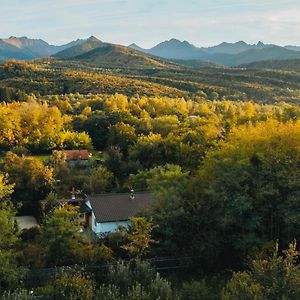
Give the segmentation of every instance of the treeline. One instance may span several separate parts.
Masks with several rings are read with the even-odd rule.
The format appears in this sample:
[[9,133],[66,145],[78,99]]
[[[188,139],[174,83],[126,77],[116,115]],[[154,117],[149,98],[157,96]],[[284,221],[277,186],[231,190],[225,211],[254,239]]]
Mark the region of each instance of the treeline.
[[62,114],[57,107],[48,107],[46,103],[39,104],[35,101],[30,102],[16,102],[8,104],[0,104],[0,146],[2,150],[12,149],[18,147],[23,147],[33,152],[51,151],[53,149],[68,149],[89,148],[91,145],[91,141],[88,135],[84,133],[79,133],[69,130],[68,125],[68,120],[62,116]]
[[[272,104],[282,102],[299,103],[300,98],[299,73],[279,70],[223,68],[202,68],[198,69],[182,67],[171,69],[166,68],[160,69],[97,68],[91,65],[68,61],[68,62],[44,59],[33,62],[21,62],[11,61],[0,65],[0,73],[1,87],[13,89],[19,93],[41,95],[79,93],[84,94],[92,93],[97,94],[104,93],[109,94],[120,93],[131,97],[137,95],[199,98],[210,100],[252,101]],[[13,100],[17,97],[11,97],[6,100]]]
[[[28,180],[20,182],[16,187],[17,199],[27,199],[37,204],[49,189],[48,179],[40,171],[39,176],[41,184],[41,189],[37,184],[35,190],[43,190],[43,186],[48,187],[40,194],[31,193],[30,177],[34,178],[34,168],[38,171],[42,167],[37,167],[41,162],[38,158],[25,156],[40,154],[52,155],[53,150],[74,149],[90,149],[94,154],[89,168],[72,171],[66,162],[66,158],[55,156],[44,161],[53,172],[51,182],[61,181],[59,192],[66,196],[70,187],[75,186],[86,194],[107,191],[127,191],[129,183],[137,188],[138,184],[129,182],[129,175],[168,164],[178,165],[184,172],[195,173],[204,163],[208,153],[219,147],[221,142],[226,140],[233,130],[242,130],[243,126],[258,126],[272,120],[281,124],[298,121],[300,114],[300,110],[297,106],[288,104],[272,105],[261,105],[250,102],[208,101],[201,99],[195,100],[180,98],[154,97],[135,97],[129,98],[124,95],[93,95],[70,94],[62,96],[47,96],[39,99],[31,95],[27,102],[0,103],[0,149],[5,155],[2,164],[2,169],[16,179],[25,176],[19,166],[35,166],[27,170]],[[12,151],[17,156],[7,155],[6,151]],[[147,185],[143,184],[138,189],[145,189]],[[24,154],[24,158],[16,159]],[[107,180],[99,180],[101,176]],[[95,184],[97,180],[102,183]]]
[[131,96],[138,94],[152,96],[169,96],[173,97],[180,96],[186,96],[188,93],[184,91],[157,83],[151,83],[139,78],[128,78],[117,73],[105,72],[89,72],[89,69],[80,70],[77,66],[75,69],[65,66],[64,67],[53,65],[51,62],[41,63],[20,62],[10,61],[0,65],[0,78],[2,87],[18,89],[26,94],[45,95],[58,94],[79,93],[83,94],[94,93],[108,93],[106,94],[122,93]]

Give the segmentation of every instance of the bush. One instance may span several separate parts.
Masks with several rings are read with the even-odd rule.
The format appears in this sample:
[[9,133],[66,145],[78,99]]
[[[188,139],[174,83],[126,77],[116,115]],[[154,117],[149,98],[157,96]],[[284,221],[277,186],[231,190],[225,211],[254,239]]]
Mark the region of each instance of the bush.
[[268,257],[260,257],[252,261],[248,271],[234,273],[232,278],[223,290],[222,295],[222,300],[237,299],[249,299],[264,300],[283,299],[296,300],[300,299],[300,267],[297,261],[299,253],[296,249],[296,241],[290,244],[288,249],[284,251],[282,256],[279,255],[278,247],[278,243],[276,243],[272,254]]
[[111,285],[104,285],[100,286],[99,290],[98,290],[96,295],[96,299],[107,300],[122,300],[123,298],[121,295],[119,287],[115,286],[117,285],[109,284]]
[[28,291],[24,289],[18,289],[14,291],[8,291],[3,293],[3,294],[0,298],[2,300],[26,300],[35,299],[33,292]]
[[200,280],[202,281],[193,281],[188,283],[184,283],[181,290],[180,291],[180,299],[189,300],[208,300],[215,299],[215,298],[212,292],[205,282],[205,280]]
[[62,300],[60,299],[69,300],[83,300],[81,299],[89,300],[94,299],[94,289],[95,285],[93,281],[86,275],[80,273],[76,273],[72,274],[64,273],[58,278],[54,281],[53,288],[49,296],[53,299]]

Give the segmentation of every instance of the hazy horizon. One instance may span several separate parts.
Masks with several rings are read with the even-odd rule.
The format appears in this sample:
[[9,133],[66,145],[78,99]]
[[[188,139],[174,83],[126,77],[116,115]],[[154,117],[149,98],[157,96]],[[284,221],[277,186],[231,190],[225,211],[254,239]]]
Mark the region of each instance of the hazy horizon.
[[34,0],[21,1],[17,0],[4,1],[0,0],[2,14],[0,24],[0,38],[6,38],[13,36],[26,36],[30,38],[40,38],[51,44],[58,45],[67,43],[78,38],[86,38],[93,35],[103,41],[125,45],[135,43],[144,48],[152,47],[160,42],[174,38],[181,40],[186,40],[198,47],[204,47],[216,45],[225,42],[236,42],[242,40],[250,44],[256,44],[259,40],[266,44],[289,45],[299,45],[300,22],[298,16],[300,9],[300,2],[293,0],[267,0],[263,1],[255,0],[249,1],[239,0],[218,0],[214,1],[204,0],[191,0],[187,1],[171,0],[81,0],[46,0],[42,1]]

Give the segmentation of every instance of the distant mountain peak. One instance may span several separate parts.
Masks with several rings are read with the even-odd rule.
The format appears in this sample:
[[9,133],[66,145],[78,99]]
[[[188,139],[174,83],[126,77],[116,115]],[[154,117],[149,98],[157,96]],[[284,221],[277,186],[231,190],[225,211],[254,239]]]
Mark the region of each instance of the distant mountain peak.
[[139,46],[135,43],[133,43],[131,44],[127,47],[138,51],[145,52],[146,50]]
[[182,44],[187,45],[192,45],[187,41],[185,39],[182,43]]
[[158,46],[163,46],[163,47],[167,46],[176,47],[195,47],[187,41],[186,40],[182,41],[181,41],[177,39],[173,38],[169,40],[167,40],[155,46],[154,48]]
[[173,38],[169,40],[164,40],[166,41],[162,42],[156,46],[161,45],[169,45],[173,46],[186,45],[190,45],[190,43],[186,41],[181,42],[181,41],[175,38]]
[[262,42],[260,40],[257,44],[258,47],[264,47],[266,45]]
[[235,44],[238,45],[248,45],[246,42],[241,40],[241,41],[236,42]]
[[88,40],[84,40],[81,42],[73,43],[74,45],[63,50],[59,52],[55,53],[54,57],[61,59],[70,59],[79,56],[83,54],[99,47],[105,44],[100,41],[100,40],[93,36],[92,36],[87,39]]
[[129,47],[140,47],[135,43],[133,43],[128,46]]
[[181,41],[175,38],[171,38],[173,39],[168,40],[170,41],[166,40],[166,42],[178,43],[181,43]]
[[46,42],[41,39],[28,38],[27,36],[15,37],[17,36],[11,36],[7,39],[5,40],[13,40],[28,41],[41,41]]
[[93,36],[90,36],[87,40],[87,41],[92,42],[100,42],[100,40],[96,38],[96,37],[92,35]]

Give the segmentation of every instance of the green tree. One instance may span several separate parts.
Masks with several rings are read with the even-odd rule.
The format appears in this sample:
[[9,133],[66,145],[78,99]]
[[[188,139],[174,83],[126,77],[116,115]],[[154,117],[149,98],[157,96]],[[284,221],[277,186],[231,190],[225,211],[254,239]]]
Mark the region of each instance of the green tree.
[[254,252],[269,242],[278,239],[286,243],[292,238],[298,238],[300,234],[299,227],[300,213],[300,205],[298,199],[300,195],[300,185],[297,179],[300,175],[299,165],[300,161],[300,136],[299,132],[300,122],[295,123],[289,122],[284,124],[273,121],[259,123],[255,126],[242,126],[237,128],[231,133],[226,141],[221,144],[219,149],[210,153],[194,182],[195,195],[204,200],[212,208],[211,216],[215,216],[215,227],[219,232],[225,252],[234,256],[233,261],[238,262],[238,255],[241,259],[247,255]]
[[116,145],[120,148],[123,153],[127,154],[128,148],[136,142],[137,138],[135,130],[135,128],[131,125],[121,122],[114,125],[111,125],[109,129],[109,135],[108,144],[111,145]]
[[45,262],[49,266],[56,266],[76,263],[76,253],[79,251],[83,244],[82,237],[79,232],[80,228],[80,225],[77,208],[73,206],[68,205],[61,208],[57,208],[53,210],[52,214],[46,218],[44,222],[41,226],[41,231],[39,237],[39,244],[43,250]]
[[13,191],[13,185],[9,184],[6,175],[0,173],[0,226],[1,230],[0,239],[0,291],[7,289],[11,289],[16,288],[23,275],[23,270],[18,267],[16,254],[15,253],[15,247],[18,240],[17,235],[17,229],[15,225],[15,216],[16,212],[12,204],[10,203],[9,198]]
[[8,178],[7,174],[0,173],[0,205],[2,205],[2,203],[10,197],[14,190],[14,184],[9,184],[8,179]]
[[234,273],[232,278],[222,292],[222,299],[238,299],[245,300],[249,299],[266,300],[272,300],[276,299],[281,300],[287,299],[294,300],[299,299],[300,295],[300,267],[297,262],[300,253],[296,249],[296,242],[291,242],[288,249],[283,251],[283,255],[279,255],[278,243],[275,244],[273,252],[269,257],[259,257],[253,260],[248,271]]
[[28,211],[31,210],[31,214],[37,207],[38,200],[44,199],[49,192],[53,183],[53,169],[49,167],[44,165],[41,161],[35,158],[31,157],[20,157],[13,153],[9,151],[6,155],[4,165],[4,169],[9,175],[9,181],[15,184],[14,194],[13,192],[12,198],[25,204],[24,209]]
[[109,267],[108,274],[105,285],[100,287],[100,293],[105,300],[112,300],[112,296],[115,295],[117,299],[141,299],[154,300],[158,299],[165,300],[177,299],[177,298],[170,282],[163,278],[157,273],[153,269],[149,262],[138,260],[133,263],[121,261],[116,264]]
[[16,289],[13,291],[7,291],[3,293],[0,299],[3,300],[33,300],[35,299],[35,295],[29,291],[24,289]]
[[58,277],[53,283],[50,295],[51,299],[55,299],[58,300],[62,299],[71,300],[81,300],[83,299],[90,300],[94,299],[95,285],[94,281],[88,276],[80,273],[68,274],[70,273],[64,273]]
[[90,173],[90,175],[86,184],[85,189],[90,193],[95,194],[99,194],[104,192],[107,191],[110,186],[112,182],[113,177],[113,173],[108,170],[105,166],[98,166],[100,167],[93,168]]
[[205,280],[200,280],[202,281],[197,281],[187,282],[183,283],[182,287],[179,292],[180,298],[179,296],[180,299],[189,300],[212,300],[216,299],[216,295],[214,294],[212,290],[207,284]]
[[127,251],[129,255],[133,257],[140,258],[149,251],[151,244],[154,244],[156,241],[150,237],[153,230],[156,226],[150,221],[142,217],[131,217],[130,220],[130,224],[128,228],[120,226],[119,231],[123,233],[126,241],[124,245],[120,246]]
[[120,292],[120,288],[117,286],[113,284],[106,285],[104,284],[102,285],[101,285],[97,292],[96,297],[97,295],[97,299],[106,300],[122,300],[124,299]]

